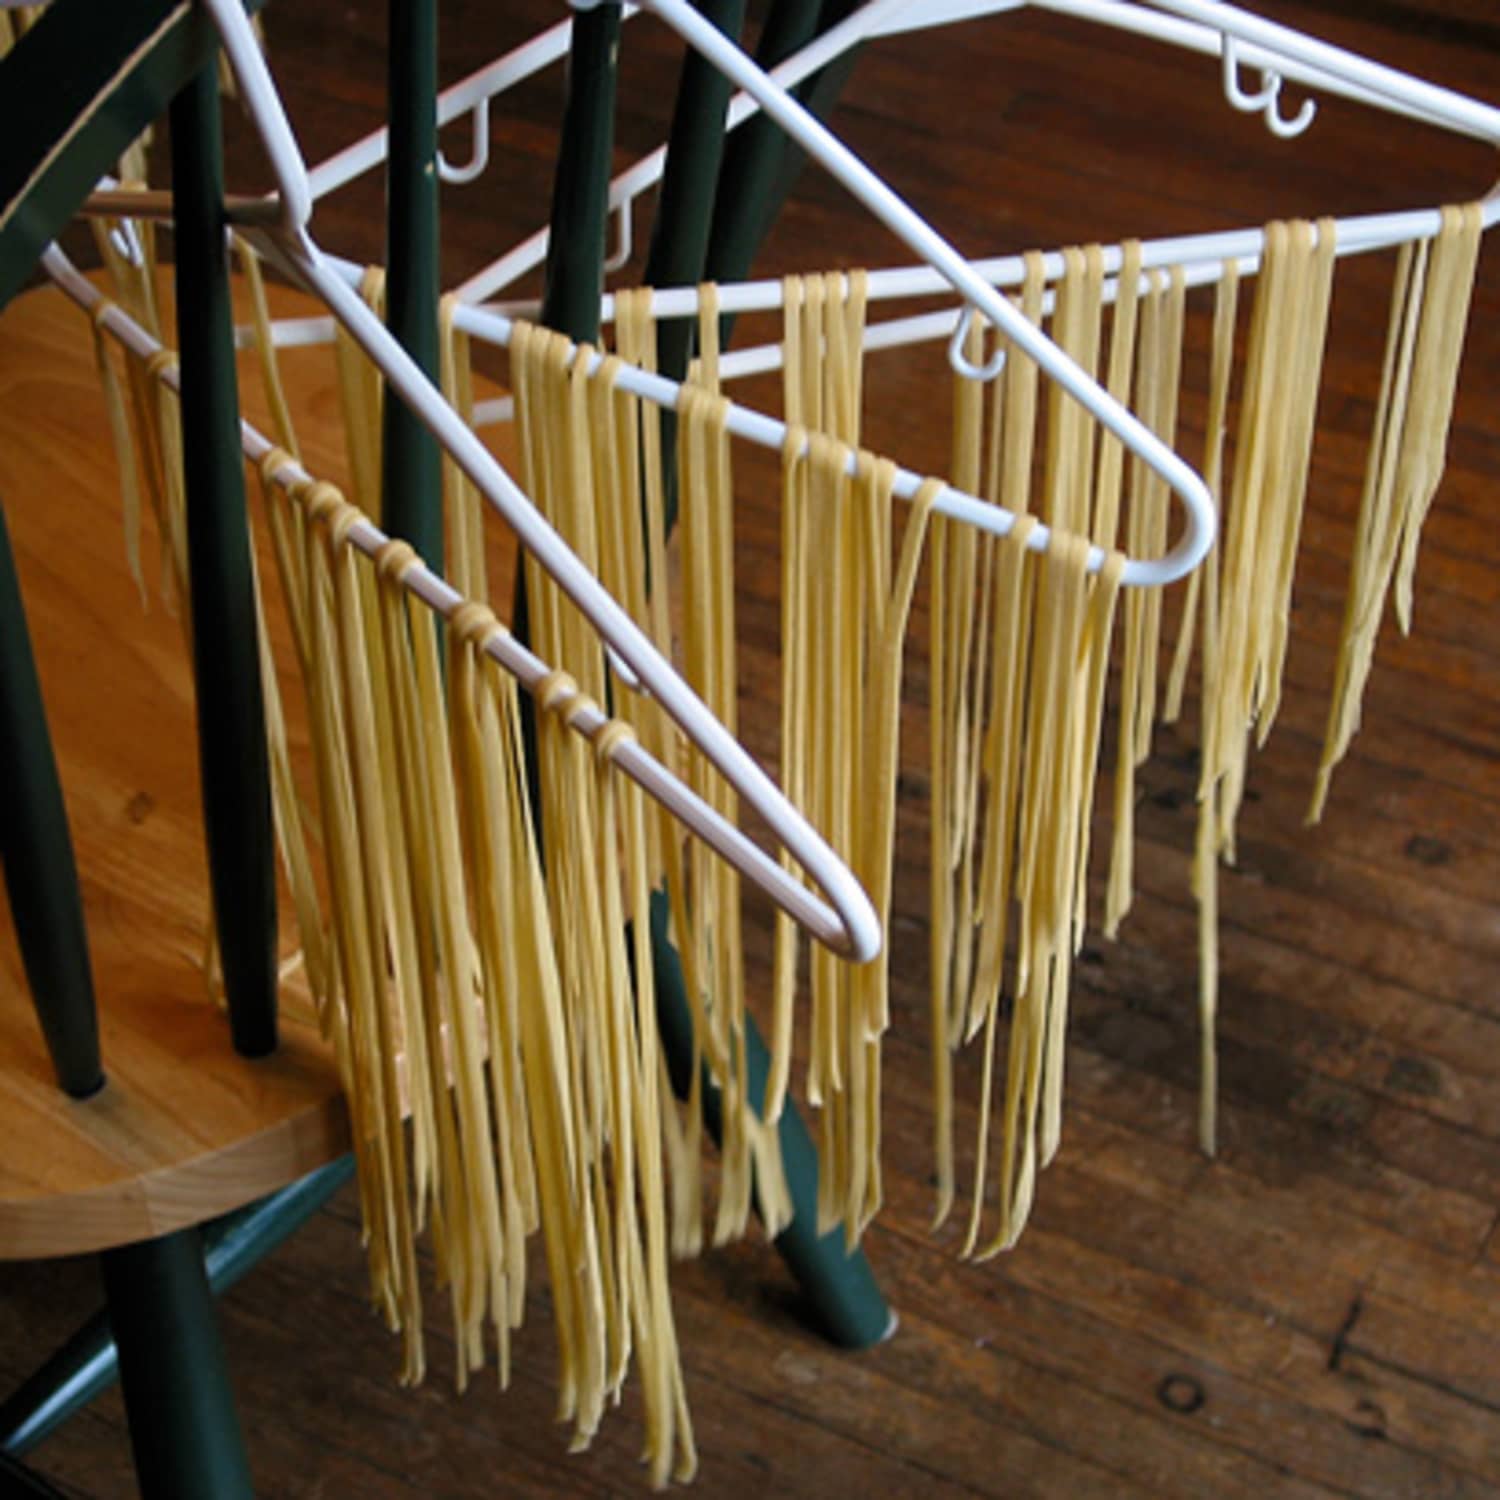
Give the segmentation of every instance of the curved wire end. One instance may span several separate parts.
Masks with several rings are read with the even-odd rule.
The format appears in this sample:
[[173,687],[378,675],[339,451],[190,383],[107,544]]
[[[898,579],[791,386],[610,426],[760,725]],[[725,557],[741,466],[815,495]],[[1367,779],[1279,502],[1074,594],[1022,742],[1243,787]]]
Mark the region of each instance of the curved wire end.
[[966,379],[982,382],[992,381],[1003,371],[1007,358],[1007,350],[1002,344],[985,364],[977,365],[970,361],[964,350],[976,311],[972,304],[966,304],[960,313],[948,346],[948,360],[955,373]]
[[482,95],[475,103],[470,111],[472,138],[470,161],[460,166],[452,165],[440,149],[437,154],[437,170],[442,181],[451,185],[463,185],[474,181],[484,172],[488,164],[490,150],[489,95]]
[[628,264],[633,254],[633,225],[632,208],[635,194],[625,196],[615,210],[615,214],[618,227],[616,249],[604,260],[604,271],[609,272],[618,271]]
[[852,963],[867,963],[879,957],[884,949],[884,934],[873,904],[861,885],[850,876],[850,890],[841,893],[841,899],[836,899],[833,892],[828,892],[829,898],[841,918],[844,930],[839,941],[828,942],[828,947]]
[[1317,104],[1311,97],[1305,101],[1294,116],[1283,116],[1280,111],[1280,98],[1284,80],[1281,74],[1268,67],[1258,67],[1262,86],[1254,92],[1245,90],[1240,77],[1240,54],[1238,38],[1224,33],[1221,45],[1223,87],[1226,100],[1234,109],[1246,113],[1260,113],[1268,130],[1277,138],[1290,139],[1301,135],[1310,127],[1317,112]]

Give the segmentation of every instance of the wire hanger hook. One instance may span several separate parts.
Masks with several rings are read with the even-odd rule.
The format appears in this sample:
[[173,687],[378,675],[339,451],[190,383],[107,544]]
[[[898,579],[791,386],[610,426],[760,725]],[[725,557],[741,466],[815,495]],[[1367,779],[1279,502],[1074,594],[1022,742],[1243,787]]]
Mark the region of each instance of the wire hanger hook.
[[632,209],[634,198],[632,194],[624,197],[613,211],[617,224],[616,248],[605,260],[603,264],[606,272],[618,271],[628,264],[633,254],[633,222]]
[[964,378],[980,382],[989,382],[996,378],[1004,369],[1007,357],[1007,348],[1003,345],[999,346],[989,360],[982,365],[976,365],[967,356],[964,350],[976,311],[972,304],[964,304],[948,344],[948,359],[955,372]]
[[1301,135],[1311,124],[1317,112],[1316,101],[1306,99],[1296,115],[1288,117],[1281,115],[1279,107],[1283,79],[1280,73],[1268,67],[1258,67],[1262,87],[1253,93],[1246,90],[1240,80],[1240,45],[1237,38],[1224,33],[1222,40],[1223,87],[1227,102],[1236,110],[1246,113],[1260,113],[1271,133],[1281,139],[1290,139]]
[[472,131],[472,148],[469,162],[460,166],[451,164],[440,148],[437,154],[437,166],[440,179],[446,183],[456,185],[466,184],[477,179],[487,167],[490,147],[489,96],[481,95],[475,102],[470,112]]

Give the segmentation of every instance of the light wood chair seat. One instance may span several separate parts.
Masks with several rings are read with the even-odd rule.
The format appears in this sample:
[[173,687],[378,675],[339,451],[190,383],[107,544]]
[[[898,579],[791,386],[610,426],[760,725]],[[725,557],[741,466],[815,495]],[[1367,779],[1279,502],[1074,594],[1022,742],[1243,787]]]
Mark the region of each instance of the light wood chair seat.
[[[180,625],[162,603],[154,526],[145,521],[142,548],[149,599],[145,607],[126,567],[117,472],[84,316],[50,287],[19,296],[0,317],[0,499],[6,508],[77,853],[97,990],[106,1085],[90,1100],[72,1101],[57,1088],[36,1021],[8,914],[0,918],[0,1259],[68,1254],[111,1247],[199,1223],[285,1185],[349,1149],[348,1121],[332,1058],[313,1028],[283,1011],[282,1046],[272,1058],[247,1062],[232,1051],[227,1021],[209,999],[203,968],[208,902],[191,678]],[[318,361],[287,362],[293,409],[320,418],[326,441],[310,462],[336,452],[336,405],[327,350]],[[255,377],[241,368],[247,398]],[[282,951],[294,943],[283,922]]]

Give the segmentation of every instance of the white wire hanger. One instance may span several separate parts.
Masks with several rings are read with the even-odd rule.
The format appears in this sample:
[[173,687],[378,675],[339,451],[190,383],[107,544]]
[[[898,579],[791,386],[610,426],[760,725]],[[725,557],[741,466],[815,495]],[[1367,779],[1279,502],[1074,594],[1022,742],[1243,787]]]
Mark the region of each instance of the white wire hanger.
[[[1287,79],[1309,89],[1337,95],[1491,143],[1500,142],[1500,112],[1486,105],[1272,21],[1223,0],[873,0],[850,19],[862,18],[863,37],[873,38],[1021,9],[1041,10],[1096,22],[1220,59],[1225,100],[1238,110],[1262,113],[1271,132],[1287,139],[1306,131],[1316,114],[1302,110],[1290,117],[1280,113],[1281,86]],[[1252,92],[1242,86],[1245,68],[1260,74],[1260,87]],[[574,8],[590,8],[600,0],[586,0]],[[659,12],[659,6],[640,0],[641,7]]]
[[[1120,582],[1128,587],[1159,587],[1182,578],[1202,561],[1213,542],[1216,509],[1199,475],[1057,346],[972,272],[959,253],[829,132],[690,6],[671,0],[651,0],[644,6],[668,20],[830,170],[889,227],[908,242],[1046,372],[1167,483],[1185,506],[1185,533],[1166,558],[1127,560]],[[353,270],[320,253],[307,236],[302,203],[310,202],[305,173],[281,223],[273,232],[262,211],[254,215],[264,246],[292,274],[316,290],[473,481],[508,517],[514,508],[541,524],[584,594],[599,598],[601,616],[597,618],[540,549],[533,548],[630,668],[673,711],[631,655],[649,643],[539,517],[525,497],[353,292]],[[297,150],[259,51],[249,58],[261,95],[247,90],[247,102],[262,134],[279,129],[287,139],[278,149],[283,161]],[[938,509],[1002,536],[1016,522],[1013,514],[951,488],[938,496]],[[787,433],[783,425],[740,408],[732,413],[731,432],[779,451]],[[626,370],[620,384],[649,401],[676,406],[680,387]],[[464,330],[503,344],[509,341],[508,321],[461,308],[457,319]],[[623,650],[605,623],[614,617],[630,626],[632,650]],[[903,498],[914,498],[920,483],[917,475],[901,470],[895,492]],[[1050,543],[1050,530],[1039,526],[1032,532],[1031,547],[1042,552]],[[204,0],[216,17],[236,11],[226,0]],[[1096,546],[1090,550],[1089,567],[1102,568],[1106,554]],[[226,48],[238,79],[242,68],[226,36]],[[878,1],[893,10],[894,0]]]
[[[608,596],[355,293],[346,270],[316,247],[306,230],[313,200],[309,179],[270,75],[240,10],[228,0],[203,0],[220,33],[246,104],[267,151],[279,191],[265,199],[230,201],[228,216],[286,271],[320,297],[465,472],[583,611],[635,679],[656,697],[744,796],[761,773],[716,720],[705,726],[695,717],[707,712],[614,600]],[[837,139],[690,7],[675,0],[652,0],[646,7],[664,18],[779,122],[899,235],[1169,485],[1186,509],[1185,534],[1165,559],[1128,559],[1121,582],[1130,587],[1157,587],[1184,577],[1207,555],[1216,527],[1213,503],[1199,475],[971,270],[961,256]],[[949,489],[939,500],[939,507],[1003,536],[1015,518],[982,500]],[[784,427],[740,410],[733,430],[764,445],[780,445]],[[95,194],[93,211],[152,211],[151,195]],[[655,402],[676,402],[677,386],[636,379],[638,393]],[[469,330],[502,342],[509,336],[503,320],[463,319]],[[865,11],[895,14],[907,0],[875,0]],[[742,758],[746,787],[729,775],[728,763]],[[1032,536],[1032,546],[1044,551],[1049,534],[1039,526]],[[915,476],[903,475],[897,494],[915,493]],[[1094,548],[1089,566],[1102,567],[1104,553]]]
[[[564,19],[439,93],[437,100],[437,123],[439,128],[467,115],[471,126],[471,159],[466,165],[457,168],[439,154],[439,174],[446,183],[463,184],[475,180],[483,171],[489,160],[489,107],[492,99],[567,55],[571,39],[571,19]],[[331,193],[388,159],[389,131],[381,126],[310,169],[307,174],[314,202]],[[626,20],[637,11],[634,5],[624,4],[621,13]]]
[[[1184,536],[1165,559],[1128,559],[1121,584],[1156,587],[1183,577],[1200,563],[1212,544],[1215,528],[1215,506],[1200,476],[1145,425],[1076,364],[1063,350],[975,272],[964,257],[838,138],[686,0],[641,0],[640,8],[659,17],[749,96],[858,200],[1010,341],[1167,484],[1184,506],[1187,522]],[[600,0],[574,0],[575,9],[591,9]],[[1096,548],[1091,551],[1091,567],[1102,566],[1103,554]],[[1015,518],[991,529],[1004,533]],[[898,8],[898,0],[884,0],[891,12]]]
[[[1008,534],[1017,520],[1013,513],[951,486],[943,486],[932,503],[935,511],[998,537]],[[1198,546],[1201,533],[1190,510],[1188,530],[1177,548],[1163,560],[1130,559],[1121,572],[1122,586],[1153,587],[1177,580],[1195,564],[1184,565],[1180,555]],[[750,407],[730,401],[726,403],[725,425],[728,433],[776,452],[784,452],[789,430],[784,423]],[[660,407],[679,408],[684,386],[668,378],[627,364],[616,372],[615,387]],[[516,321],[494,308],[459,306],[454,311],[454,325],[471,337],[501,348],[510,346]],[[916,472],[897,466],[892,493],[907,502],[915,498],[924,481]],[[356,264],[327,257],[352,288],[358,284],[362,271]],[[1045,552],[1050,540],[1050,529],[1038,523],[1028,537],[1028,549]],[[591,351],[585,373],[591,377],[599,372],[606,358],[600,351]],[[1089,568],[1097,570],[1107,557],[1100,547],[1090,548]],[[847,471],[853,476],[857,471],[857,460],[851,454]],[[575,358],[579,346],[569,345],[568,360]]]
[[[827,945],[853,955],[878,953],[880,933],[871,908],[868,922],[863,921],[866,897],[851,875],[837,879],[838,861],[824,903],[661,763],[637,740],[625,737],[610,748],[611,761],[797,921]],[[54,283],[84,310],[97,315],[101,325],[131,353],[146,361],[163,349],[158,340],[82,275],[55,243],[43,255],[41,264]],[[530,692],[536,692],[551,674],[551,666],[505,631],[485,642],[484,650]],[[467,600],[419,559],[402,577],[402,584],[441,616],[450,618]],[[373,560],[390,538],[369,519],[361,519],[350,528],[349,542]],[[609,721],[596,704],[581,704],[564,714],[565,723],[589,740]],[[241,420],[241,444],[245,457],[258,467],[275,446],[250,423]],[[314,476],[289,457],[270,476],[286,490],[311,482]],[[177,391],[180,375],[174,362],[159,368],[156,378]]]
[[[740,797],[762,818],[778,843],[817,889],[811,892],[736,828],[715,814],[638,747],[621,744],[614,759],[639,783],[825,946],[859,963],[879,954],[883,936],[874,906],[848,867],[708,708],[550,525],[313,241],[307,229],[313,202],[306,166],[240,0],[200,0],[214,24],[269,163],[277,190],[267,198],[228,201],[226,215],[302,285],[320,299],[381,371],[391,389],[433,433],[448,455],[507,521],[519,540],[593,625],[626,687],[649,693]],[[513,641],[496,641],[506,649],[492,652],[527,688],[535,688],[550,668]],[[445,613],[464,601],[435,575],[413,568],[414,591]],[[123,211],[160,213],[155,194],[137,193]],[[355,528],[355,541],[365,549],[376,548],[386,539],[372,526]],[[605,723],[603,716],[574,712],[571,722],[589,736]],[[122,335],[126,318],[111,308],[106,320]],[[105,193],[91,211],[119,212]],[[265,453],[263,437],[246,437],[247,449]]]

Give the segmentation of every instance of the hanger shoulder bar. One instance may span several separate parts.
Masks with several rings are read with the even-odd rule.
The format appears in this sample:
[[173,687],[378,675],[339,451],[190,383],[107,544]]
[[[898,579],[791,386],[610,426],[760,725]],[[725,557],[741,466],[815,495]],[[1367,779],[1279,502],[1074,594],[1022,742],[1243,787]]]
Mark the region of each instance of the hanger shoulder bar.
[[[1248,228],[1142,241],[1141,270],[1181,265],[1190,269],[1189,285],[1201,285],[1218,278],[1217,268],[1230,258],[1239,261],[1242,274],[1254,274],[1264,247],[1264,228]],[[1427,208],[1400,212],[1347,217],[1336,222],[1338,257],[1343,257],[1394,248],[1406,242],[1434,237],[1442,228],[1441,209]],[[950,280],[930,265],[871,269],[868,273],[866,299],[871,302],[937,297],[952,290]],[[779,310],[783,306],[784,286],[779,278],[717,285],[717,304],[722,312],[738,314]],[[700,298],[698,287],[666,287],[652,292],[651,315],[658,319],[697,316]],[[1025,259],[1018,254],[976,259],[968,262],[974,272],[995,287],[1020,286],[1025,274]],[[1500,192],[1491,192],[1482,202],[1482,225],[1487,230],[1500,221]],[[1054,249],[1044,256],[1044,275],[1054,282],[1064,274],[1063,252]],[[1103,267],[1107,276],[1117,273],[1123,260],[1121,245],[1103,246]],[[601,306],[605,322],[614,317],[614,298],[606,293]],[[1203,267],[1215,268],[1211,275],[1199,270]]]

